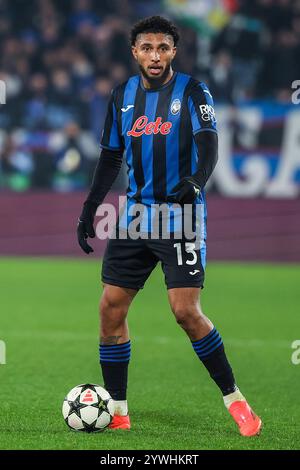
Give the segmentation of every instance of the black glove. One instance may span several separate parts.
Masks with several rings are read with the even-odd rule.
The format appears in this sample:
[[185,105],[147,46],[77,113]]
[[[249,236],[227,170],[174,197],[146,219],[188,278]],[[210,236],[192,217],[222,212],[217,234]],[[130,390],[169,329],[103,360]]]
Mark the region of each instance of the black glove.
[[88,237],[93,238],[95,237],[95,232],[93,226],[95,214],[97,209],[97,205],[91,202],[86,201],[83,206],[82,212],[78,220],[77,229],[77,234],[78,242],[83,251],[88,254],[94,251],[92,247],[88,244],[86,240]]
[[182,205],[185,204],[192,204],[195,200],[200,194],[201,190],[200,186],[197,183],[192,176],[188,177],[185,177],[181,179],[177,185],[172,188],[170,196],[167,196],[167,201],[171,203],[177,203]]

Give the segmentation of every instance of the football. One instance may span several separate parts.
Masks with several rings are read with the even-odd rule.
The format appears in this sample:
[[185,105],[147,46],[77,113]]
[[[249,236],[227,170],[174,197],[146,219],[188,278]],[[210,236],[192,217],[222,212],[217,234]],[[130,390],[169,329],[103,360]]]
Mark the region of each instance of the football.
[[71,389],[65,398],[63,403],[62,410],[63,417],[67,425],[73,430],[87,432],[87,433],[102,431],[111,423],[114,413],[114,402],[109,393],[102,387],[96,384],[81,384]]

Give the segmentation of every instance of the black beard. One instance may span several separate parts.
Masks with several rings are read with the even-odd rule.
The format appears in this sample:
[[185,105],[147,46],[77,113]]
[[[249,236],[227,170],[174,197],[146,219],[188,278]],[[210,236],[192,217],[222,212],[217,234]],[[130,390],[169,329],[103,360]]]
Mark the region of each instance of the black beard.
[[139,64],[139,68],[143,76],[149,83],[151,88],[158,88],[163,84],[170,72],[171,66],[170,62],[169,64],[167,64],[166,68],[161,77],[155,78],[157,77],[149,77],[149,76],[144,68],[140,65]]

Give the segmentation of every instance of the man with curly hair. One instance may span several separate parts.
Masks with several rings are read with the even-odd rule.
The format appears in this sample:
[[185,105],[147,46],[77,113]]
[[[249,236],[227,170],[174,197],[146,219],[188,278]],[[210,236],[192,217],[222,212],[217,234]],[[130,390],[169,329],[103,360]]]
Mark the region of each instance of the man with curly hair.
[[[95,172],[91,189],[84,205],[78,224],[78,242],[86,254],[94,251],[87,243],[87,238],[95,236],[93,225],[96,209],[103,201],[120,169],[124,150],[128,166],[129,185],[127,191],[127,212],[118,219],[117,232],[123,235],[109,239],[103,261],[102,276],[104,287],[100,304],[100,362],[105,386],[115,401],[115,415],[110,428],[117,429],[130,429],[126,392],[131,346],[127,321],[128,309],[134,297],[143,286],[157,263],[161,262],[168,291],[168,299],[176,320],[186,333],[195,352],[222,393],[225,406],[239,427],[242,436],[256,436],[261,430],[261,419],[255,415],[237,386],[225,352],[222,339],[216,328],[201,310],[199,298],[204,281],[206,246],[206,208],[204,187],[216,164],[218,142],[213,99],[207,86],[188,75],[173,70],[172,65],[179,37],[176,26],[163,17],[155,16],[143,20],[134,25],[131,32],[131,42],[132,54],[138,65],[140,73],[113,89],[108,109],[101,143],[102,151]],[[124,230],[129,236],[129,215],[136,204],[143,208],[166,206],[174,215],[167,237],[146,237],[141,233],[140,238],[124,236]],[[178,237],[176,211],[178,207],[182,209],[181,217],[189,214],[194,229],[195,239],[190,239],[185,233]],[[153,234],[151,220],[145,232]],[[140,225],[149,219],[148,214]]]

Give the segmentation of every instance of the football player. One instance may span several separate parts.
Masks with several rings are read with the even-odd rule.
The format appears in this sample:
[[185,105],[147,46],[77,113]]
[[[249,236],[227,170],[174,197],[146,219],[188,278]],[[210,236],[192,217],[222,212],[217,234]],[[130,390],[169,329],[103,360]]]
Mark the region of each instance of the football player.
[[[121,167],[124,151],[127,159],[129,182],[127,193],[127,204],[130,209],[137,203],[148,209],[152,204],[182,207],[193,207],[190,213],[199,243],[191,241],[184,233],[178,240],[170,227],[170,237],[137,238],[128,236],[109,239],[103,260],[102,277],[104,287],[100,304],[101,333],[99,350],[101,367],[105,386],[115,401],[116,411],[111,427],[115,429],[131,429],[126,395],[131,346],[127,319],[127,315],[131,302],[144,284],[157,263],[161,262],[164,273],[170,306],[177,322],[186,333],[193,349],[223,395],[224,403],[243,436],[257,435],[261,428],[261,420],[252,410],[238,387],[225,351],[222,338],[217,329],[202,311],[199,300],[204,281],[206,246],[206,206],[204,188],[217,162],[218,140],[213,99],[206,84],[171,68],[179,38],[177,27],[163,17],[155,16],[143,20],[134,25],[131,32],[131,50],[139,68],[139,74],[131,77],[112,91],[107,113],[101,144],[102,150],[95,172],[91,188],[78,221],[78,240],[81,247],[87,254],[93,251],[86,239],[95,237],[93,225],[97,207],[102,203]],[[129,209],[118,219],[118,233],[128,229],[129,213]]]

